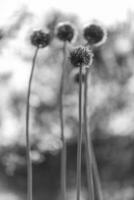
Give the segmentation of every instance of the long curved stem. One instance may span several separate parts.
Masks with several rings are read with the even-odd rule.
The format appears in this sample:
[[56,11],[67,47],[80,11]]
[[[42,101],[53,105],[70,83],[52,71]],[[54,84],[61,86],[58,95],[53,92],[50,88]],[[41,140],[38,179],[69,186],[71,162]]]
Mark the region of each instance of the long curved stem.
[[79,73],[79,81],[80,79],[79,84],[79,132],[77,146],[78,144],[77,151],[77,169],[76,180],[77,182],[76,181],[77,187],[77,195],[76,199],[79,200],[80,200],[80,196],[81,184],[81,157],[82,151],[81,153],[82,149],[82,66],[80,66]]
[[32,194],[33,196],[32,189],[32,162],[30,156],[30,141],[29,136],[30,138],[29,133],[29,121],[30,111],[29,113],[30,109],[30,101],[31,87],[33,74],[34,72],[35,64],[37,56],[37,55],[39,48],[37,48],[34,55],[32,63],[32,67],[30,76],[28,86],[27,96],[26,109],[26,147],[27,163],[27,200],[31,200],[33,199]]
[[86,162],[87,174],[88,190],[88,199],[90,200],[94,200],[94,189],[93,178],[92,161],[92,157],[91,146],[90,146],[91,144],[90,137],[88,133],[87,116],[87,99],[88,83],[88,74],[89,70],[88,68],[85,75],[84,88],[84,134],[85,144],[86,158]]
[[84,131],[85,141],[86,159],[87,170],[88,184],[88,191],[89,199],[95,199],[95,196],[97,200],[103,200],[103,198],[101,186],[100,179],[97,166],[95,157],[92,145],[92,142],[89,134],[88,133],[87,116],[87,102],[88,96],[87,98],[88,86],[88,79],[89,69],[87,69],[85,78],[84,87]]
[[61,152],[61,190],[62,200],[66,200],[66,159],[67,155],[65,154],[67,154],[66,149],[66,144],[64,132],[64,126],[63,109],[63,100],[64,84],[64,80],[65,66],[66,50],[66,43],[65,41],[63,48],[63,66],[62,66],[63,68],[61,80],[60,91],[60,110],[59,108],[60,114],[60,120],[61,134],[61,138],[63,146]]
[[93,147],[92,149],[92,154],[93,168],[93,178],[94,184],[95,194],[96,200],[103,200],[104,199],[103,196],[101,183],[99,174],[97,165],[95,155],[93,151]]

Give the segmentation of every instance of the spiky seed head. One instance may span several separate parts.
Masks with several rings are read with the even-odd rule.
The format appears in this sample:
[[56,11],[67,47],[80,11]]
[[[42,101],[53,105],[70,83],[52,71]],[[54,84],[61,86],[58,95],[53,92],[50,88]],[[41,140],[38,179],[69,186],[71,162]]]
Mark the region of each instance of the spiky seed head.
[[90,25],[89,25],[84,28],[83,35],[85,39],[88,43],[90,45],[100,45],[105,42],[107,37],[106,30],[99,25],[97,24],[92,24]]
[[91,65],[93,59],[93,55],[91,51],[87,48],[85,47],[80,46],[75,48],[71,51],[70,56],[70,60],[72,65],[76,67],[84,66],[88,66]]
[[39,31],[34,31],[31,36],[30,38],[31,40],[31,44],[39,48],[43,48],[49,45],[50,41],[51,38],[49,33],[46,33],[41,30],[37,30]]
[[68,22],[63,22],[65,23],[59,23],[57,27],[56,34],[59,39],[65,42],[66,41],[71,42],[74,36],[74,29],[72,25]]

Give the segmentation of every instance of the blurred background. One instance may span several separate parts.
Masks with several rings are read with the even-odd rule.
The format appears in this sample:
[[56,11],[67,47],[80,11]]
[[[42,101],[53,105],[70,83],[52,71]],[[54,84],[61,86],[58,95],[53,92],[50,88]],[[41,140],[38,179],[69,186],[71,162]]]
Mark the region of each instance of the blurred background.
[[[27,86],[30,72],[32,59],[35,49],[30,43],[29,38],[33,30],[40,29],[46,30],[54,33],[55,28],[58,23],[64,21],[70,21],[74,26],[76,30],[76,39],[73,43],[73,47],[79,44],[84,44],[82,33],[84,25],[93,20],[101,22],[106,28],[108,32],[108,38],[106,42],[103,46],[94,49],[94,62],[90,72],[89,81],[89,89],[88,93],[89,97],[88,106],[89,124],[95,153],[100,174],[105,199],[114,200],[134,200],[134,89],[134,4],[132,0],[116,1],[109,2],[105,0],[89,2],[85,0],[77,2],[78,1],[45,0],[47,1],[35,0],[30,1],[24,0],[1,0],[0,3],[0,108],[0,200],[22,200],[26,199],[26,163],[25,140],[25,113]],[[55,38],[47,48],[40,50],[37,60],[32,88],[30,129],[32,150],[34,198],[36,200],[51,200],[60,199],[60,154],[62,145],[60,137],[59,104],[59,91],[62,69],[62,43]],[[76,147],[78,128],[78,80],[76,76],[77,70],[72,68],[67,55],[66,67],[68,67],[69,71],[65,79],[64,103],[65,119],[65,134],[67,143],[68,155],[68,178],[67,182],[68,188],[68,199],[73,200],[76,194]],[[86,194],[87,183],[85,165],[85,158],[83,152],[82,157],[82,200],[87,199]]]

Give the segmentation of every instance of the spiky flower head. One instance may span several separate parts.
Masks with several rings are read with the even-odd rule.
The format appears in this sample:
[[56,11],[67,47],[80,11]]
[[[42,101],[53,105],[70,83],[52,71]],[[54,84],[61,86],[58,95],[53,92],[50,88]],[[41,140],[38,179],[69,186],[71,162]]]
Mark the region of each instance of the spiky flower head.
[[77,67],[84,66],[90,66],[92,64],[93,56],[92,52],[87,48],[85,47],[80,46],[75,48],[73,48],[75,49],[71,51],[70,56],[70,60],[73,66]]
[[74,36],[74,29],[72,25],[68,22],[63,22],[65,23],[59,23],[57,27],[56,34],[59,39],[65,42],[66,41],[71,42]]
[[31,36],[30,38],[31,40],[32,45],[33,45],[39,48],[43,48],[49,45],[50,41],[51,38],[49,33],[46,33],[41,30],[37,30],[39,31],[34,31]]
[[101,26],[97,24],[91,24],[89,25],[84,28],[83,35],[85,39],[88,43],[89,45],[93,45],[98,46],[105,42],[107,37],[106,30]]

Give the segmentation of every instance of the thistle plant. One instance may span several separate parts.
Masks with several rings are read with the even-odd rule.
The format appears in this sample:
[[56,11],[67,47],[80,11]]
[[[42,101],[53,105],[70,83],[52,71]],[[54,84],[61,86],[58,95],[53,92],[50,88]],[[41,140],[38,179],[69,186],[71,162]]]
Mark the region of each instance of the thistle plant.
[[34,71],[36,60],[38,53],[39,49],[42,48],[46,47],[50,42],[50,34],[46,33],[42,32],[44,31],[38,30],[40,31],[34,31],[32,35],[31,36],[30,41],[31,39],[31,44],[35,46],[36,48],[33,58],[32,62],[32,66],[29,80],[28,85],[27,97],[26,108],[26,145],[27,163],[27,200],[31,200],[33,199],[32,184],[32,163],[30,155],[30,151],[31,147],[30,142],[29,129],[30,111],[30,98],[31,90],[32,80],[34,72]]
[[106,30],[96,23],[97,24],[91,24],[85,27],[83,33],[84,39],[87,41],[87,45],[91,46],[89,47],[94,47],[102,45],[106,40],[107,36]]
[[57,27],[57,33],[56,33],[58,38],[62,41],[65,42],[71,42],[74,36],[74,29],[70,23],[68,22],[62,22],[64,23],[59,23]]
[[63,43],[63,55],[62,72],[60,88],[60,106],[59,110],[60,114],[60,120],[61,134],[61,138],[63,146],[61,152],[61,190],[62,200],[66,200],[66,178],[67,174],[66,165],[67,159],[66,144],[64,130],[64,125],[63,101],[64,83],[65,70],[66,58],[67,43],[72,41],[72,40],[74,36],[74,30],[71,24],[67,22],[62,23],[58,24],[56,34],[58,39],[62,41]]
[[[84,109],[83,113],[84,115],[83,119],[84,118],[83,122],[84,126],[84,132],[85,136],[84,134],[85,144],[86,160],[87,173],[88,189],[88,198],[89,200],[93,200],[94,198],[94,188],[93,181],[92,164],[92,156],[90,152],[91,152],[89,148],[90,147],[89,142],[89,136],[87,130],[88,129],[85,129],[86,126],[87,128],[87,122],[88,124],[87,119],[87,89],[85,91],[85,88],[87,88],[87,84],[88,84],[87,81],[88,74],[86,73],[83,73],[82,76],[82,81],[84,84],[84,106],[83,111]],[[93,59],[93,55],[91,51],[89,51],[90,53],[90,57],[91,55],[90,61],[88,66],[86,66],[85,71],[87,72],[87,70],[92,63]],[[76,74],[74,78],[75,82],[78,83],[80,82],[79,74]],[[85,86],[86,83],[86,87]]]
[[87,107],[87,103],[88,97],[87,99],[88,95],[87,93],[88,91],[88,79],[89,67],[92,65],[93,55],[91,52],[91,59],[90,63],[86,69],[85,77],[84,82],[84,105],[83,109],[84,117],[84,128],[85,144],[86,158],[87,174],[88,191],[88,198],[89,200],[93,200],[95,199],[94,196],[95,196],[94,191],[95,193],[94,189],[93,176],[92,159],[93,159],[91,148],[91,142],[90,135],[88,133],[88,124]]
[[[78,83],[80,82],[79,77],[79,73],[76,73],[74,79],[75,83],[79,84]],[[82,74],[82,84],[84,82],[85,78],[85,74],[83,72]]]
[[[90,187],[91,183],[90,184],[91,174],[93,174],[92,179],[94,182],[94,187],[95,193],[97,200],[102,200],[103,198],[102,192],[99,175],[98,171],[95,157],[90,136],[88,129],[87,120],[88,119],[87,112],[87,106],[88,94],[87,96],[88,88],[88,78],[89,70],[91,66],[92,63],[91,62],[88,68],[86,68],[85,80],[84,85],[84,123],[85,141],[86,157],[87,167],[88,185],[88,194],[90,198],[91,191]],[[86,27],[85,28],[83,34],[84,37],[87,42],[86,46],[89,46],[89,48],[93,48],[95,46],[99,46],[105,42],[106,38],[106,31],[100,26],[96,24],[92,24]],[[89,167],[89,162],[92,163],[91,170]],[[90,199],[94,199],[94,194],[93,197]]]
[[86,158],[87,176],[88,189],[88,193],[89,199],[94,200],[95,196],[97,196],[97,200],[102,200],[102,192],[98,170],[94,153],[92,145],[92,143],[89,131],[88,124],[88,118],[87,114],[88,100],[88,82],[89,68],[86,68],[86,71],[84,83],[84,130],[85,142]]
[[4,36],[4,33],[2,29],[0,29],[0,40],[2,40]]
[[76,48],[70,53],[70,60],[73,66],[79,68],[79,129],[78,140],[77,145],[78,143],[77,150],[77,170],[76,179],[77,195],[76,199],[79,200],[80,200],[81,181],[81,165],[82,143],[82,122],[83,118],[82,113],[82,69],[84,66],[88,66],[90,62],[91,58],[91,56],[90,51],[86,48],[81,46]]

